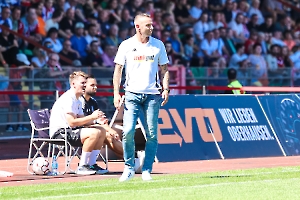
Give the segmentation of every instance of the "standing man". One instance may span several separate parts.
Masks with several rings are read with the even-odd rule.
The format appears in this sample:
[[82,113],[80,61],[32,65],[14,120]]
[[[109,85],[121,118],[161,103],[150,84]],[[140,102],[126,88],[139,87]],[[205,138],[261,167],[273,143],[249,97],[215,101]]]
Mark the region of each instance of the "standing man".
[[[136,122],[142,109],[146,122],[145,129],[147,138],[145,150],[145,158],[142,170],[142,179],[146,181],[151,180],[151,175],[152,167],[157,150],[158,141],[157,136],[158,117],[159,113],[160,105],[165,105],[169,97],[169,74],[167,66],[168,60],[164,44],[159,40],[151,37],[153,30],[153,22],[149,14],[137,14],[134,20],[136,34],[132,37],[126,40],[121,43],[114,61],[116,64],[113,78],[114,90],[114,106],[119,110],[121,103],[121,97],[119,93],[122,72],[124,65],[126,66],[125,97],[123,124],[123,143],[125,166],[123,173],[119,180],[121,182],[129,180],[135,175],[134,166],[134,159],[135,145],[134,138]],[[163,90],[161,86],[158,73],[160,66],[161,72],[161,76],[163,80]]]
[[80,71],[76,71],[69,75],[70,89],[63,94],[54,104],[51,111],[50,122],[50,137],[54,139],[61,139],[65,133],[65,128],[67,128],[67,134],[68,142],[73,146],[82,146],[82,153],[80,161],[79,166],[76,172],[77,174],[88,175],[97,173],[102,174],[104,173],[101,169],[93,167],[92,170],[88,164],[89,159],[95,160],[91,156],[93,150],[101,150],[105,137],[105,131],[98,128],[94,128],[89,126],[91,121],[99,119],[103,119],[104,115],[100,110],[96,110],[90,115],[84,116],[81,103],[79,97],[84,94],[85,89],[86,85],[86,74]]

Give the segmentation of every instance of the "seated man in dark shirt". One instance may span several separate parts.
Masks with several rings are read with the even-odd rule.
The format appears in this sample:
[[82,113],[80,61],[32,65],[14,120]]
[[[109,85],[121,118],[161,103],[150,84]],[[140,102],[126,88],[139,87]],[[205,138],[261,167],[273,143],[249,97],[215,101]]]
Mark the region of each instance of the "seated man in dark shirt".
[[[85,91],[84,95],[79,98],[79,99],[82,103],[82,104],[84,115],[88,115],[93,112],[99,108],[97,101],[92,97],[96,95],[97,89],[97,83],[96,79],[92,76],[89,76],[87,79]],[[119,158],[123,158],[123,147],[118,133],[108,125],[108,120],[101,121],[97,120],[94,124],[95,127],[99,126],[103,127],[106,131],[106,137],[104,143],[108,145],[108,146]],[[144,160],[144,153],[142,152],[137,152],[138,159],[137,157],[135,161],[136,164],[135,169],[140,169],[143,164]],[[94,163],[89,163],[89,165],[92,165],[96,163]],[[94,162],[96,161],[92,161],[90,162]]]
[[[94,40],[95,41],[92,41],[90,45],[91,49],[91,51],[87,56],[86,63],[87,65],[92,67],[91,74],[92,74],[97,78],[105,78],[112,77],[114,68],[112,68],[104,67],[103,64],[102,55],[98,52],[99,42]],[[101,80],[101,84],[103,84],[102,82]]]
[[103,62],[102,57],[98,50],[99,44],[99,42],[95,40],[93,41],[92,41],[90,45],[91,51],[92,52],[88,53],[86,61],[87,65],[91,66],[92,67],[103,67],[102,64]]
[[[14,36],[14,35],[7,31],[8,30],[3,29],[0,34],[0,44],[1,50],[3,57],[2,63],[5,67],[9,67],[4,65],[8,64],[9,65],[14,64],[15,58],[18,53],[18,46],[19,48],[17,41]],[[2,24],[2,25],[8,28],[9,28],[9,25],[6,23]]]
[[[79,98],[82,103],[84,115],[88,115],[92,113],[96,110],[99,109],[98,102],[92,97],[96,95],[97,88],[97,84],[96,79],[92,77],[88,77],[86,84],[86,87],[84,95]],[[118,133],[109,126],[107,121],[101,122],[98,121],[94,123],[96,124],[103,127],[107,132],[105,142],[108,146],[108,147],[112,149],[118,157],[123,158],[123,148]]]
[[[62,55],[67,58],[73,61],[75,60],[79,60],[80,57],[78,52],[77,51],[72,49],[71,47],[71,43],[69,39],[65,40],[63,44],[63,48],[61,52],[58,54]],[[61,65],[63,66],[70,65],[70,63],[68,63],[61,59],[60,62]]]
[[69,37],[70,38],[73,34],[75,30],[75,22],[76,24],[75,17],[75,10],[71,8],[70,8],[68,9],[67,9],[65,17],[61,20],[59,24],[60,30],[64,35],[68,35]]

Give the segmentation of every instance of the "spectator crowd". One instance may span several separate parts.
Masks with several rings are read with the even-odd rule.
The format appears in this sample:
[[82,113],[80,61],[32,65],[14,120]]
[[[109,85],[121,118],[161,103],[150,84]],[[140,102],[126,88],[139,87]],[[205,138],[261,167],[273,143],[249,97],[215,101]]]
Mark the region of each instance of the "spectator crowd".
[[[198,84],[192,79],[197,77],[201,68],[208,67],[203,78],[208,78],[208,85],[227,85],[225,71],[229,68],[235,68],[238,72],[237,78],[244,85],[266,86],[271,84],[300,86],[300,27],[299,2],[290,0],[168,0],[16,0],[3,0],[1,6],[0,24],[4,27],[0,30],[0,64],[9,71],[9,78],[18,79],[25,75],[33,74],[33,78],[56,78],[52,84],[42,84],[43,89],[54,89],[65,90],[65,83],[59,80],[66,78],[67,74],[76,68],[84,66],[89,66],[96,77],[112,76],[114,65],[113,61],[119,44],[124,40],[134,35],[135,31],[133,21],[134,16],[138,13],[147,13],[152,16],[154,29],[153,36],[162,40],[166,46],[171,66],[180,64],[186,67],[189,84]],[[10,89],[23,89],[17,84],[8,84]],[[283,5],[281,1],[287,2],[294,6],[290,7]],[[39,73],[40,69],[48,69],[47,73]],[[21,39],[20,34],[34,42]],[[8,29],[19,33],[13,35]],[[41,44],[44,48],[39,48],[35,43]],[[51,50],[53,53],[49,54],[45,49]],[[4,88],[4,82],[0,88]]]
[[[244,85],[265,85],[269,83],[263,79],[273,78],[279,82],[283,76],[289,76],[289,70],[283,70],[293,68],[294,85],[300,85],[300,62],[298,58],[300,54],[299,46],[300,42],[300,17],[298,17],[297,10],[285,6],[277,0],[179,0],[156,0],[152,1],[146,0],[21,0],[6,0],[1,6],[0,24],[40,44],[61,56],[57,70],[62,71],[59,66],[70,65],[74,67],[87,66],[97,69],[112,71],[114,65],[113,60],[118,46],[121,42],[134,34],[133,17],[140,12],[148,13],[153,17],[154,36],[171,45],[169,53],[170,65],[182,64],[186,67],[216,66],[220,69],[212,69],[206,76],[213,76],[220,75],[225,68],[236,68],[239,72],[238,77],[250,76],[252,80],[245,81]],[[0,60],[5,68],[9,68],[16,63],[16,54],[21,53],[26,55],[34,68],[42,68],[50,61],[46,51],[2,29],[0,36]],[[300,2],[290,2],[297,8]]]

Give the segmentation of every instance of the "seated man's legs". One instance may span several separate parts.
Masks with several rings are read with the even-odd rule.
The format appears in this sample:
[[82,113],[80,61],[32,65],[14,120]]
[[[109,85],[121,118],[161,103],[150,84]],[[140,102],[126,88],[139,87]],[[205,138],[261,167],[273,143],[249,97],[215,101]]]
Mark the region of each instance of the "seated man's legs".
[[74,132],[80,135],[80,139],[83,146],[82,147],[82,153],[79,165],[77,172],[77,174],[93,174],[92,172],[96,173],[95,172],[94,170],[91,170],[88,164],[88,161],[93,150],[100,149],[102,148],[103,142],[105,138],[105,134],[100,132],[102,131],[96,128],[81,128],[73,131],[74,134]]
[[[94,164],[96,163],[96,159],[98,154],[99,153],[101,148],[102,148],[105,137],[105,132],[103,129],[93,128],[79,128],[71,131],[73,132],[71,134],[68,130],[68,135],[72,138],[67,140],[72,146],[76,146],[77,147],[82,146],[82,153],[80,161],[79,166],[76,173],[79,174],[86,175],[98,173],[96,169],[91,169],[90,165],[88,163],[89,160],[94,160]],[[60,129],[54,134],[52,138],[55,139],[61,139],[65,137],[61,134],[64,134],[64,129]],[[94,151],[98,152],[95,157],[90,157],[94,155]],[[105,174],[108,171],[106,170]]]
[[88,164],[92,170],[95,170],[97,174],[104,174],[108,172],[108,170],[104,169],[97,165],[97,158],[100,152],[103,145],[103,143],[105,139],[106,135],[105,134],[105,129],[104,129],[101,127],[97,128],[100,132],[100,136],[97,143],[96,144],[93,150],[92,150],[88,160]]
[[119,158],[123,158],[123,148],[122,143],[120,139],[119,134],[107,124],[103,124],[105,125],[101,125],[106,131],[106,137],[104,141],[104,142]]
[[106,132],[106,136],[104,142],[119,158],[123,158],[123,148],[122,143],[120,139],[119,134],[107,124],[102,124],[104,125],[93,125],[93,127],[95,127]]
[[122,159],[123,159],[123,149],[122,142],[116,138],[112,135],[111,134],[110,132],[106,132],[106,137],[104,142],[116,155],[118,157]]

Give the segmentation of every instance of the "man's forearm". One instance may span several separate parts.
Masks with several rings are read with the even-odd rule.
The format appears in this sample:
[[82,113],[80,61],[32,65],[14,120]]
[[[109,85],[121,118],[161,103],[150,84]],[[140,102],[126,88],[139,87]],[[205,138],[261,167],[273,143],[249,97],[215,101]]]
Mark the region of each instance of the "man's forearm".
[[164,65],[162,66],[161,67],[161,75],[163,80],[162,81],[164,90],[165,89],[169,89],[169,72],[167,66],[168,65]]
[[113,78],[114,94],[119,94],[120,86],[121,79],[123,67],[122,65],[116,64],[115,67]]
[[94,120],[96,120],[90,115],[82,117],[79,118],[76,118],[72,120],[70,120],[68,121],[69,125],[73,128],[74,127],[87,125]]

